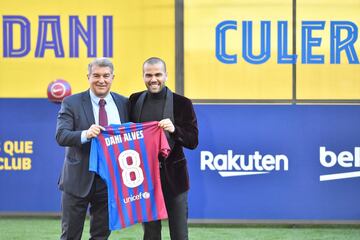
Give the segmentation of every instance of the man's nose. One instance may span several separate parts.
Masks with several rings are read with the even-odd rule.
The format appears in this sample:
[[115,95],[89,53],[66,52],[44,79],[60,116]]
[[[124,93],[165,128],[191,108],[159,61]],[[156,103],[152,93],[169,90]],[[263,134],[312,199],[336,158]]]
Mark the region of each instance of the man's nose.
[[99,80],[100,81],[104,82],[104,81],[108,79],[109,78],[105,75],[100,75]]
[[153,81],[157,81],[157,79],[155,75],[151,76],[151,77],[150,81],[153,82]]

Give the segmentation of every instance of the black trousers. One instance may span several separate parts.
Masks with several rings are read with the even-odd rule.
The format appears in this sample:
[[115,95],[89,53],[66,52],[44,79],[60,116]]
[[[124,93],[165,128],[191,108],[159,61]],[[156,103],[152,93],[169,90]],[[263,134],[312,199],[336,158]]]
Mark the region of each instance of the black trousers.
[[62,192],[62,231],[61,240],[80,240],[82,235],[87,210],[90,204],[89,213],[90,211],[90,240],[106,240],[110,235],[108,216],[108,205],[107,188],[105,183],[97,174],[94,180],[90,193],[84,198],[74,196],[65,192]]
[[[188,226],[187,222],[188,218],[188,192],[181,193],[180,195],[174,196],[170,191],[165,184],[163,171],[161,171],[161,176],[162,186],[166,208],[168,213],[169,228],[171,240],[188,240]],[[143,223],[144,235],[143,240],[161,240],[161,220]]]

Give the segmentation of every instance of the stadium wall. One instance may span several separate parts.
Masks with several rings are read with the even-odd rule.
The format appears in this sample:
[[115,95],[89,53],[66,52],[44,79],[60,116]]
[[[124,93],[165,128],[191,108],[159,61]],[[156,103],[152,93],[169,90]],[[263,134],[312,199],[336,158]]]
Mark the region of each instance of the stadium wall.
[[[55,143],[56,115],[61,105],[46,100],[47,85],[53,80],[64,79],[70,83],[74,94],[89,87],[86,79],[87,63],[95,57],[109,56],[115,63],[115,80],[112,89],[126,96],[143,88],[141,67],[144,60],[150,56],[159,56],[167,62],[169,75],[168,86],[193,100],[199,123],[200,143],[196,150],[187,152],[191,183],[189,199],[190,219],[196,222],[338,222],[360,222],[359,194],[360,160],[359,130],[360,76],[358,56],[360,52],[358,34],[360,2],[353,0],[339,1],[255,1],[238,0],[218,1],[193,0],[175,1],[158,0],[149,2],[136,1],[119,4],[114,0],[100,6],[93,0],[72,2],[62,1],[31,1],[18,0],[4,4],[1,11],[0,57],[0,214],[58,214],[60,207],[60,193],[56,187],[65,151]],[[179,14],[179,5],[183,8],[183,15]],[[176,27],[183,27],[181,35]]]

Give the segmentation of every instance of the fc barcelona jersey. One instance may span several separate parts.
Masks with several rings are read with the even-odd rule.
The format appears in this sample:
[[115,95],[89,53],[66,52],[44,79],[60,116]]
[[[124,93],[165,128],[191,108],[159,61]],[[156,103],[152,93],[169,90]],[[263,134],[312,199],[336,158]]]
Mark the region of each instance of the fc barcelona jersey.
[[165,206],[161,187],[158,156],[161,154],[165,157],[169,154],[170,150],[164,131],[158,126],[158,122],[154,121],[153,122],[137,123],[127,123],[120,125],[110,125],[95,138],[92,139],[89,166],[89,170],[98,173],[106,183],[108,188],[109,227],[112,230],[121,229],[140,222],[145,222],[167,218],[167,214]]

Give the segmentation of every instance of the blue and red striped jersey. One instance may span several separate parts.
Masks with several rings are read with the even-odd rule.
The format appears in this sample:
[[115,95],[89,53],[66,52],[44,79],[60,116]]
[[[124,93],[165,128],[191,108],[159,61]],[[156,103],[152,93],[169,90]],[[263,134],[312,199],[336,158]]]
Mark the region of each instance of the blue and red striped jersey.
[[160,153],[165,157],[169,155],[170,149],[164,131],[159,127],[157,121],[152,122],[136,123],[127,123],[120,125],[110,125],[95,138],[92,139],[89,164],[89,170],[98,173],[106,183],[108,188],[109,230],[121,229],[137,223],[151,221],[168,218],[162,192],[160,178],[159,162],[158,157]]

